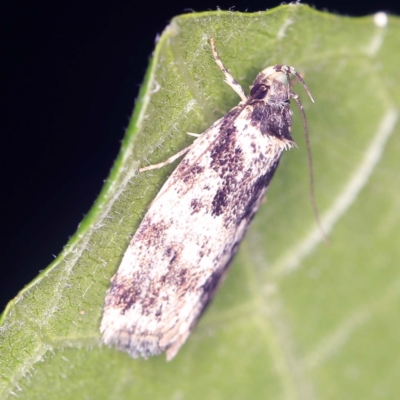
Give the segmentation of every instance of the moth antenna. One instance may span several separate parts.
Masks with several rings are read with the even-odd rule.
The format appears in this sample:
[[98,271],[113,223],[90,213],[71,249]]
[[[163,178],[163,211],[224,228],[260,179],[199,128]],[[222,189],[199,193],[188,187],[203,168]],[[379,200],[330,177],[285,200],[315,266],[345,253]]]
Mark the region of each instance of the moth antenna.
[[[290,92],[290,96],[296,101],[302,117],[303,125],[305,136],[307,151],[309,170],[310,197],[312,207],[315,218],[319,229],[321,233],[326,244],[330,243],[321,222],[319,211],[316,202],[315,196],[314,181],[313,162],[308,129],[305,112],[299,97],[296,93]],[[296,73],[296,77],[301,80],[304,86],[312,101],[314,101],[308,88],[305,83],[300,76]]]
[[[293,68],[292,67],[290,72],[302,83],[302,84],[312,102],[315,103],[315,102],[307,85],[299,73]],[[291,91],[290,85],[289,88]],[[296,101],[297,103],[297,100]]]

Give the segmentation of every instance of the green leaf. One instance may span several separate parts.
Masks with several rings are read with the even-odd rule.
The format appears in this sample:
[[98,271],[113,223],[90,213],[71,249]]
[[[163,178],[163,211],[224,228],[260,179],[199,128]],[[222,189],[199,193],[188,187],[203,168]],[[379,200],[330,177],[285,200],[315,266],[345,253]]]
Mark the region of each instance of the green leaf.
[[[400,258],[400,176],[399,172],[400,134],[398,123],[400,100],[400,19],[390,16],[387,27],[378,27],[372,17],[352,19],[321,13],[297,3],[254,14],[213,12],[185,15],[173,19],[159,40],[120,154],[98,200],[60,256],[10,303],[3,314],[0,341],[0,398],[59,399],[84,398],[109,399],[239,399],[250,398],[291,399],[339,399],[395,398],[400,391],[399,323],[400,301],[400,280],[397,262]],[[261,208],[236,257],[227,280],[184,347],[170,364],[162,357],[134,361],[125,354],[101,345],[99,327],[105,293],[128,243],[150,203],[175,165],[144,174],[137,174],[137,167],[165,160],[193,140],[185,132],[201,132],[238,102],[238,98],[223,81],[223,77],[212,58],[207,37],[213,35],[222,60],[241,84],[247,88],[261,68],[278,63],[293,65],[303,75],[317,103],[311,104],[300,84],[293,88],[301,96],[307,115],[314,158],[315,185],[324,227],[329,232],[330,246],[323,243],[310,207],[307,162],[299,112],[295,110],[293,134],[301,149],[286,153],[268,192],[268,201]]]

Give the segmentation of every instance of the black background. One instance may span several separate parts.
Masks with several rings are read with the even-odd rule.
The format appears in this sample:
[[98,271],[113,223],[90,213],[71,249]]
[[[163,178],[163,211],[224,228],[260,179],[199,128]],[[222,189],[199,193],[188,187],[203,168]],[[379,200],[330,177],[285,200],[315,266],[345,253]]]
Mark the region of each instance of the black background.
[[[115,159],[155,42],[156,35],[161,33],[172,17],[192,10],[199,11],[233,8],[238,11],[260,11],[280,4],[272,1],[212,1],[182,0],[160,4],[156,2],[116,1],[79,2],[3,1],[0,10],[1,48],[0,135],[1,191],[0,304],[0,312],[11,298],[49,264],[61,250],[95,200]],[[353,16],[360,16],[382,11],[399,14],[400,6],[393,1],[358,2],[316,1],[310,3],[318,9]]]

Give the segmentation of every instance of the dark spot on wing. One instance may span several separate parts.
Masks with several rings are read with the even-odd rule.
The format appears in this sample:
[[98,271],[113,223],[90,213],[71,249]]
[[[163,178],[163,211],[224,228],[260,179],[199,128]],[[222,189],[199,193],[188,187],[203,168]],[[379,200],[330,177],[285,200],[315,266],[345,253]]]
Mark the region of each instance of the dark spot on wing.
[[236,118],[240,113],[242,111],[243,107],[234,107],[229,113],[225,115],[219,129],[221,133],[227,132],[226,131],[226,129],[233,125],[234,122]]
[[[217,270],[212,274],[204,284],[202,288],[202,295],[200,299],[200,303],[202,304],[202,308],[197,319],[193,322],[193,326],[198,319],[204,312],[214,296],[216,292],[222,283],[226,275],[227,270],[228,270],[232,260],[238,248],[239,243],[235,243],[233,246],[227,249],[230,255],[226,262]],[[215,260],[217,266],[219,260]]]
[[242,149],[238,146],[237,135],[241,133],[238,132],[233,119],[225,122],[223,131],[211,150],[211,161],[210,166],[222,180],[222,183],[216,192],[211,205],[211,214],[214,216],[219,216],[225,213],[231,202],[237,188],[240,183],[238,180],[243,167],[243,158]]
[[269,184],[273,177],[279,162],[279,158],[264,175],[260,176],[253,184],[250,188],[248,195],[248,202],[246,207],[242,215],[238,216],[237,224],[239,223],[244,219],[251,220],[258,208],[259,203],[264,195],[265,189]]
[[224,213],[226,205],[228,204],[227,199],[227,195],[229,191],[229,190],[226,185],[217,190],[217,192],[212,202],[212,212],[214,216],[218,216]]
[[121,308],[123,313],[135,303],[141,294],[141,290],[140,286],[131,286],[130,288],[124,280],[119,280],[118,277],[113,282],[109,290],[108,294],[106,298],[106,307],[112,306],[111,307],[117,306]]
[[144,218],[135,235],[135,242],[142,242],[149,247],[162,243],[164,237],[164,233],[169,223],[165,222],[161,222],[153,223],[150,218]]
[[189,184],[195,179],[195,177],[202,173],[204,171],[204,167],[197,164],[191,167],[186,167],[182,179],[184,183]]
[[201,200],[197,199],[192,199],[191,204],[192,211],[191,214],[193,214],[197,213],[201,210],[202,206],[202,204]]

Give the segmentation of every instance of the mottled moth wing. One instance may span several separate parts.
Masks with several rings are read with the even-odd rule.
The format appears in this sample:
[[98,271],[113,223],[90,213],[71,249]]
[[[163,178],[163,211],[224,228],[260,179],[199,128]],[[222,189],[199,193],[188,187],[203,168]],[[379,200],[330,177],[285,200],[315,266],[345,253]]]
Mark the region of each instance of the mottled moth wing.
[[172,359],[185,341],[223,278],[225,272],[254,214],[257,210],[277,166],[282,151],[293,144],[290,135],[291,116],[289,106],[277,108],[252,99],[230,110],[227,115],[216,122],[198,138],[189,152],[164,185],[151,206],[129,246],[107,294],[101,328],[104,342],[127,352],[133,357],[155,355],[167,350],[167,359]]

